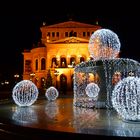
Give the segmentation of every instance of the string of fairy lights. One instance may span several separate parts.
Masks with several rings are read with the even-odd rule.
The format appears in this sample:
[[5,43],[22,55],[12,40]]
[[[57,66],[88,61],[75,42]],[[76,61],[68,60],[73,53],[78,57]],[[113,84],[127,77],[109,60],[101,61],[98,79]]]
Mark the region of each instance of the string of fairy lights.
[[[110,84],[111,82],[111,74],[112,68],[113,70],[112,64],[106,62],[110,62],[112,61],[107,61],[112,59],[115,60],[111,62],[113,62],[117,61],[115,59],[118,55],[120,51],[120,45],[121,47],[120,41],[116,33],[108,29],[100,29],[95,32],[94,32],[90,38],[88,47],[90,54],[93,59],[92,62],[90,59],[88,63],[87,62],[83,62],[77,66],[75,67],[74,76],[74,105],[82,107],[91,107],[91,108],[95,107],[96,102],[100,93],[100,86],[99,86],[97,81],[92,81],[92,83],[89,79],[89,75],[93,74],[93,76],[97,75],[97,72],[96,65],[91,66],[91,64],[98,60],[101,60],[103,64],[103,68],[105,72],[106,88],[107,93],[107,98],[106,100],[112,103],[113,107],[121,117],[125,120],[136,121],[140,121],[140,79],[136,76],[132,75],[128,75],[128,77],[122,79],[115,85],[113,91]],[[15,103],[19,106],[29,106],[31,105],[37,100],[39,92],[36,86],[32,81],[28,80],[22,80],[21,82],[17,83],[13,89],[12,94],[13,99]],[[51,87],[47,89],[45,94],[46,98],[50,101],[54,101],[58,98],[59,94],[58,90],[54,87]],[[111,96],[109,95],[112,94]]]

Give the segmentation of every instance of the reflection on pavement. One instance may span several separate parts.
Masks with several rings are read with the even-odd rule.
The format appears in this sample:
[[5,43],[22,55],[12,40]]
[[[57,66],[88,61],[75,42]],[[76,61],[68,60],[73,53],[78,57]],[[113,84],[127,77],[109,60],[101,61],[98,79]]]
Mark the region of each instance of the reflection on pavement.
[[[74,126],[79,133],[83,128],[87,128],[90,127],[91,123],[95,124],[94,123],[95,121],[99,119],[99,112],[95,109],[82,108],[78,107],[73,107],[74,117]],[[89,122],[90,120],[90,124]]]
[[57,114],[58,116],[59,113],[59,109],[57,103],[54,101],[48,101],[45,107],[45,112],[47,116],[51,119],[55,118]]
[[39,129],[43,130],[47,130],[63,132],[69,132],[85,134],[99,135],[112,136],[136,137],[140,137],[140,133],[139,132],[140,128],[140,124],[138,122],[130,123],[122,121],[117,114],[113,109],[108,110],[106,109],[94,109],[82,108],[73,106],[73,99],[71,98],[58,98],[58,99],[52,102],[47,101],[42,99],[37,101],[33,106],[27,107],[20,107],[16,106],[13,102],[11,103],[1,104],[0,107],[1,107],[0,112],[0,117],[1,123],[6,120],[10,125],[14,124],[15,125],[20,125],[26,127]]
[[25,124],[29,124],[36,123],[38,119],[37,120],[37,115],[35,111],[32,107],[16,107],[14,111],[13,112],[12,119],[17,122],[20,123],[22,123],[24,125]]

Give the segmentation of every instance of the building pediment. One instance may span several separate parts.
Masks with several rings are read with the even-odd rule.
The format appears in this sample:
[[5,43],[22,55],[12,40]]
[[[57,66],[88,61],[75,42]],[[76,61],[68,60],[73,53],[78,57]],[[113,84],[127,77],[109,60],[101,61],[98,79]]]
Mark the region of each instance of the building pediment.
[[58,40],[50,42],[51,43],[88,43],[89,41],[89,40],[81,38],[75,37],[69,37],[67,38]]
[[64,22],[60,23],[47,26],[44,27],[48,28],[96,28],[100,26],[88,24],[74,21],[66,21],[68,22]]

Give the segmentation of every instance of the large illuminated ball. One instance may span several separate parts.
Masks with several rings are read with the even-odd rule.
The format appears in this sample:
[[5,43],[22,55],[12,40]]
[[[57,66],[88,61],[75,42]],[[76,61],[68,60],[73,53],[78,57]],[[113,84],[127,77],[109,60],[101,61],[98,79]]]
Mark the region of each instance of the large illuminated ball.
[[95,98],[97,97],[100,90],[100,89],[97,84],[93,83],[89,83],[86,87],[85,92],[86,90],[86,95],[87,93],[88,97]]
[[88,48],[91,56],[94,60],[105,59],[111,59],[117,57],[118,53],[119,55],[120,49],[120,42],[118,37],[117,34],[112,31],[108,29],[100,29],[96,31],[91,35],[89,42]]
[[51,87],[47,89],[45,94],[46,96],[49,101],[53,101],[56,100],[59,94],[59,93],[55,87]]
[[12,97],[15,103],[20,106],[29,106],[31,105],[37,100],[39,92],[38,94],[38,90],[35,84],[29,80],[22,80],[21,82],[17,83],[13,89],[12,93]]
[[132,121],[140,121],[140,78],[136,77],[132,77],[128,76],[130,77],[125,78],[119,82],[118,83],[115,87],[112,93],[112,104],[113,106],[121,117],[122,117],[123,120]]

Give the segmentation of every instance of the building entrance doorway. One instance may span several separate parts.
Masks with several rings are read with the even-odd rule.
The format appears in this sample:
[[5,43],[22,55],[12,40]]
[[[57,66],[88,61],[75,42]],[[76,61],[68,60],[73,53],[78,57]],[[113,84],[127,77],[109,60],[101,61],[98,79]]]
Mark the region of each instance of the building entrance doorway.
[[60,93],[65,94],[66,94],[67,90],[67,77],[63,74],[61,74],[60,77]]

